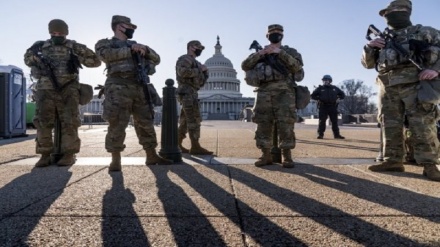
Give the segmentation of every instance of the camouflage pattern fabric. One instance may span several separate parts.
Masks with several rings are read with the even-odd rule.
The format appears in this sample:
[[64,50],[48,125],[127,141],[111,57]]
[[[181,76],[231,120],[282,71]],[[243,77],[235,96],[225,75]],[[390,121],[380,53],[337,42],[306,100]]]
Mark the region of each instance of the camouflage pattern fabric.
[[[287,74],[274,74],[280,72],[273,68],[265,69],[265,71],[272,71],[273,74],[266,73],[267,80],[262,80],[256,91],[257,93],[256,102],[253,111],[252,121],[258,125],[255,133],[256,146],[260,149],[273,147],[272,138],[274,124],[277,122],[279,139],[280,140],[279,147],[282,149],[293,149],[295,146],[295,138],[294,127],[297,117],[295,102],[295,83],[292,79],[292,75],[302,70],[303,65],[301,55],[295,49],[283,46],[279,54],[275,56],[276,62],[283,65],[287,69]],[[245,72],[254,69],[260,63],[264,62],[264,57],[258,53],[254,53],[242,62],[242,68]],[[271,64],[265,64],[265,67],[271,67]]]
[[[414,158],[418,164],[437,164],[439,142],[437,138],[436,128],[436,124],[439,114],[436,104],[424,103],[419,102],[417,98],[419,81],[418,76],[419,72],[415,66],[404,57],[391,48],[386,48],[378,50],[371,48],[366,45],[364,48],[361,62],[365,68],[371,69],[376,67],[376,62],[379,73],[377,81],[380,87],[379,100],[380,103],[378,119],[382,121],[383,125],[384,145],[384,159],[394,162],[402,162],[405,154],[404,149],[403,126],[405,112],[407,116],[409,129],[412,134],[412,142],[414,150]],[[440,71],[440,63],[438,50],[434,47],[440,45],[440,35],[439,31],[433,28],[419,25],[416,26],[411,26],[395,32],[395,40],[399,43],[412,54],[407,44],[409,39],[413,39],[428,42],[431,46],[425,54],[423,61],[423,66],[428,69]]]
[[201,121],[200,108],[198,100],[198,95],[197,91],[205,84],[208,78],[208,71],[203,72],[201,69],[201,65],[196,59],[189,55],[184,55],[179,57],[176,63],[176,76],[178,84],[177,95],[178,93],[178,100],[182,107],[179,120],[178,134],[181,138],[185,138],[187,131],[191,139],[199,140],[200,136],[200,131]]
[[[81,123],[79,116],[79,89],[78,74],[70,72],[67,66],[71,58],[70,53],[72,52],[77,55],[79,62],[87,67],[98,67],[101,63],[93,51],[87,48],[86,46],[71,40],[66,40],[65,45],[54,45],[50,39],[46,41],[39,41],[26,51],[24,58],[25,64],[31,67],[31,75],[37,80],[35,96],[36,102],[36,110],[33,121],[35,126],[37,127],[36,152],[40,154],[50,154],[53,150],[52,131],[54,127],[57,112],[61,125],[61,153],[65,154],[68,153],[72,154],[80,152],[80,141],[77,130]],[[55,90],[43,64],[39,61],[34,59],[34,54],[31,50],[36,44],[43,56],[51,62],[54,68],[53,72],[58,81],[59,85],[62,88],[61,93]]]
[[105,142],[105,147],[108,152],[122,152],[125,148],[124,141],[126,136],[125,129],[127,128],[131,114],[133,117],[133,124],[140,144],[144,150],[158,147],[156,133],[154,129],[154,123],[147,103],[144,96],[142,85],[133,83],[130,81],[125,81],[120,79],[108,78],[106,82],[105,91],[105,97],[103,105],[104,110],[102,116],[109,124]]
[[[104,110],[103,114],[103,118],[109,122],[108,131],[106,136],[105,147],[108,152],[120,152],[124,150],[125,130],[129,123],[130,115],[133,116],[135,130],[140,143],[144,150],[157,147],[157,140],[154,128],[154,123],[147,103],[144,96],[142,84],[138,81],[137,72],[137,65],[133,58],[130,45],[136,43],[135,41],[125,41],[114,38],[112,39],[103,39],[98,41],[95,46],[95,50],[100,60],[106,63],[107,71],[107,78],[105,85],[104,93],[105,97],[103,105]],[[151,67],[149,71],[151,75],[155,72],[154,67],[160,63],[160,57],[152,48],[147,48],[148,51],[143,58]]]
[[436,164],[438,155],[439,142],[437,138],[436,122],[439,116],[437,106],[433,104],[421,104],[416,101],[417,93],[417,83],[413,83],[388,87],[381,86],[379,94],[382,103],[380,109],[382,116],[384,136],[384,160],[389,160],[395,162],[402,162],[405,155],[404,148],[403,125],[404,117],[404,113],[407,112],[408,126],[411,133],[412,133],[411,140],[414,151],[414,158],[418,164],[427,163]]

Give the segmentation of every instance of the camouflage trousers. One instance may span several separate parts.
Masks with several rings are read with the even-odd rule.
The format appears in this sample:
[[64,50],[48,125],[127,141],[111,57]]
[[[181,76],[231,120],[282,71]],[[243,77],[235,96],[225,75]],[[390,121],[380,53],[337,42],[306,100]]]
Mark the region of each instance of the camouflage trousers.
[[381,103],[379,111],[380,113],[379,120],[381,120],[383,125],[384,153],[384,159],[396,162],[402,162],[405,154],[404,147],[403,125],[405,114],[407,115],[409,130],[411,133],[411,140],[414,151],[414,158],[418,164],[427,163],[437,163],[438,156],[439,142],[437,138],[436,124],[439,114],[436,104],[423,103],[419,103],[417,99],[417,83],[412,83],[388,87],[380,86],[379,98]]
[[255,135],[256,145],[259,149],[270,148],[273,146],[273,133],[275,124],[276,122],[279,144],[280,149],[293,149],[296,143],[294,129],[294,125],[296,121],[297,117],[295,102],[295,93],[291,90],[274,90],[272,91],[261,91],[257,92],[256,102],[253,111],[252,121],[257,124]]
[[131,114],[133,117],[133,124],[140,144],[144,150],[157,147],[157,140],[152,117],[149,107],[144,95],[142,85],[129,81],[122,84],[120,79],[115,79],[109,78],[106,82],[104,91],[105,97],[103,104],[103,119],[109,122],[108,130],[105,141],[105,147],[108,152],[122,152],[125,148],[124,142],[125,140],[126,134],[125,130],[129,123]]
[[36,154],[49,154],[53,152],[54,146],[52,132],[55,126],[55,123],[57,116],[61,124],[60,132],[61,134],[60,150],[62,154],[72,154],[80,152],[80,144],[81,142],[78,136],[78,127],[82,124],[79,115],[79,96],[78,85],[73,84],[65,87],[61,92],[51,89],[40,89],[36,91],[34,95],[36,102],[36,110],[33,122],[37,129],[36,148]]
[[198,94],[185,94],[180,96],[179,94],[178,99],[182,107],[181,110],[179,121],[178,133],[179,137],[184,138],[188,132],[190,139],[198,140],[200,137],[201,118],[199,102],[198,101]]

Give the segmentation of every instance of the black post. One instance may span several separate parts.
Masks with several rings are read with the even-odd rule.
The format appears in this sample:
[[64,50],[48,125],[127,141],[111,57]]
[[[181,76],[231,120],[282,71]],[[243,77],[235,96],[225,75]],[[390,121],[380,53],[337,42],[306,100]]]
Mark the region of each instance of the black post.
[[56,112],[56,116],[54,130],[54,144],[53,153],[51,153],[51,163],[54,164],[55,164],[62,158],[63,154],[61,154],[61,121],[60,123],[58,112]]
[[174,85],[174,80],[170,79],[165,80],[166,87],[163,88],[163,104],[162,115],[161,138],[161,148],[159,152],[161,156],[167,159],[173,160],[175,162],[182,162],[182,154],[180,149],[178,146],[178,132],[177,134],[178,126],[177,99],[176,98],[176,88],[172,85]]
[[278,126],[277,122],[274,123],[273,132],[273,146],[271,152],[273,162],[277,163],[281,163],[281,150],[278,146],[278,129],[277,131]]

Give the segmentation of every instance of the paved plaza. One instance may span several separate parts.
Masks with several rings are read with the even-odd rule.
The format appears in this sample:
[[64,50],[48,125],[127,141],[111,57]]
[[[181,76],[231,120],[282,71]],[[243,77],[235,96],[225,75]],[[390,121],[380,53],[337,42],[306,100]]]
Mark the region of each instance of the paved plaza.
[[[255,123],[236,121],[203,121],[201,145],[214,152],[215,156],[192,156],[184,153],[182,163],[164,166],[145,166],[145,154],[138,142],[134,128],[127,128],[126,148],[123,153],[122,172],[107,173],[111,157],[103,148],[107,126],[84,126],[80,127],[81,149],[75,165],[68,167],[51,166],[44,168],[33,168],[38,157],[35,153],[35,130],[28,130],[29,136],[0,140],[0,246],[229,246],[440,246],[440,183],[431,181],[422,176],[423,167],[405,165],[405,173],[372,173],[367,168],[378,154],[379,140],[379,129],[374,127],[340,126],[341,132],[346,140],[334,140],[329,128],[322,140],[316,139],[316,126],[301,124],[295,126],[297,144],[293,152],[295,168],[287,169],[278,164],[259,168],[252,165],[260,155],[254,140]],[[160,126],[155,128],[160,142],[161,132]],[[189,147],[189,140],[185,139],[184,146]]]

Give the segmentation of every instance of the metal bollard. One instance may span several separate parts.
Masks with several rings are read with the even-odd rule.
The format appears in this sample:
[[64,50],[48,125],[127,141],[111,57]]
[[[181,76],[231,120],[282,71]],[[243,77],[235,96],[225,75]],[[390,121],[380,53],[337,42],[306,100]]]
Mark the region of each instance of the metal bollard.
[[178,117],[177,108],[176,89],[174,86],[174,80],[170,79],[165,80],[166,87],[163,88],[163,104],[162,115],[161,138],[161,148],[159,154],[163,157],[167,159],[173,160],[175,162],[182,162],[182,154],[180,149],[178,146]]

